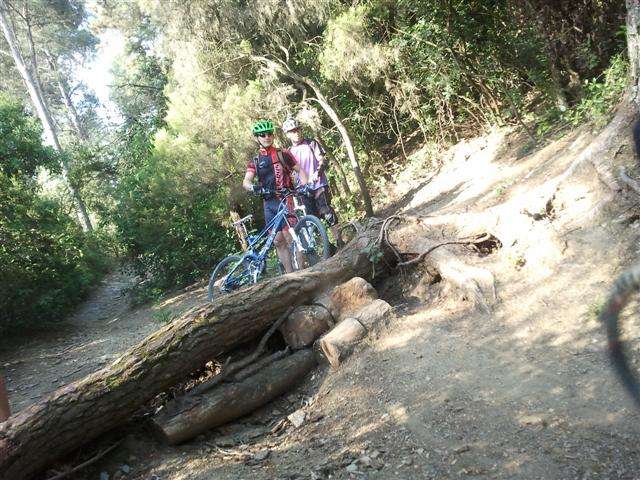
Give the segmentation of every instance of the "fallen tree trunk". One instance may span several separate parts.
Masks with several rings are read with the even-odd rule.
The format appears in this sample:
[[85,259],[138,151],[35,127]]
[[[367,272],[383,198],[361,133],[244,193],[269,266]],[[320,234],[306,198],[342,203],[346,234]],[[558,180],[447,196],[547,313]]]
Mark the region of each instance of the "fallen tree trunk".
[[[0,425],[0,480],[17,480],[31,478],[54,460],[68,453],[127,420],[135,412],[156,395],[177,383],[209,361],[259,336],[291,306],[310,302],[323,290],[357,276],[370,278],[373,270],[365,248],[377,239],[379,223],[374,223],[359,234],[357,238],[335,256],[308,270],[282,276],[219,298],[196,307],[127,351],[111,365],[57,391],[44,400],[19,413]],[[384,263],[376,266],[376,273],[384,270]]]
[[[183,442],[205,431],[236,419],[265,404],[295,385],[315,364],[312,351],[306,350],[282,360],[291,348],[296,350],[310,345],[333,324],[334,313],[340,320],[345,312],[353,312],[373,326],[392,309],[385,301],[377,299],[377,292],[367,281],[359,277],[355,277],[335,287],[312,304],[291,308],[277,321],[272,325],[253,354],[245,359],[224,365],[218,375],[194,388],[185,395],[169,403],[166,407],[153,421],[155,429],[167,443],[174,444]],[[316,344],[316,359],[337,368],[341,362],[367,333],[367,329],[355,318],[346,318]],[[258,360],[269,337],[276,329],[280,330],[288,346],[286,350]],[[232,373],[237,373],[235,382],[220,384],[233,378]]]
[[270,364],[252,376],[237,383],[226,383],[219,385],[214,389],[201,395],[188,395],[176,401],[169,410],[158,415],[153,421],[154,428],[168,444],[180,443],[208,430],[224,424],[249,413],[287,391],[300,381],[316,364],[313,352],[309,349],[304,349]]

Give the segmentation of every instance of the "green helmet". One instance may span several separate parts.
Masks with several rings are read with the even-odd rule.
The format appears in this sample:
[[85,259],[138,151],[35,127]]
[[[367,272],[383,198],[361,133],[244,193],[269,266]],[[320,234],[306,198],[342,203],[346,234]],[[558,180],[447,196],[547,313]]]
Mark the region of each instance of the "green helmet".
[[251,130],[254,135],[258,135],[264,133],[273,133],[274,129],[274,126],[271,120],[260,120],[254,123]]

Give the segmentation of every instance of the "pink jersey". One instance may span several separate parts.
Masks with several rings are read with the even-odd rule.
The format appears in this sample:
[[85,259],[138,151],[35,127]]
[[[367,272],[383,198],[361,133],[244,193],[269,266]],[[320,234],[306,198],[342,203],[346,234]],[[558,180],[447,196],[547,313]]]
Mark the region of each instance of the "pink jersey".
[[[325,152],[316,140],[304,139],[299,144],[291,146],[289,150],[302,169],[309,179],[318,169],[319,161],[324,158]],[[312,189],[315,190],[327,186],[327,180],[325,175],[323,172],[315,183],[310,184]]]

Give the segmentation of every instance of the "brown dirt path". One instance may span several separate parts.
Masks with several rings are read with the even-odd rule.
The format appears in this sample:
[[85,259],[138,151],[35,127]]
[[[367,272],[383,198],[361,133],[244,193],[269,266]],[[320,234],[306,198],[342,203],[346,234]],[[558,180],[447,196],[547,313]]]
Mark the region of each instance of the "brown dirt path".
[[129,297],[123,292],[133,284],[133,278],[126,273],[115,272],[106,276],[85,302],[67,320],[46,330],[32,334],[29,338],[0,341],[0,365],[7,384],[11,409],[15,413],[44,398],[58,388],[81,378],[111,362],[122,352],[159,328],[162,322],[185,310],[204,297],[203,289],[196,289],[176,295],[161,304],[131,309]]

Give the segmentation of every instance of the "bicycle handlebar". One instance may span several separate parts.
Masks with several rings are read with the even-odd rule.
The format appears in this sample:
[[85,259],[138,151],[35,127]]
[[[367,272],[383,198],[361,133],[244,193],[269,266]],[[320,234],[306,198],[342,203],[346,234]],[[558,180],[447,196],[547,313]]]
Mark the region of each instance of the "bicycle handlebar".
[[261,189],[261,191],[255,192],[252,192],[256,195],[265,196],[269,196],[278,195],[284,197],[297,194],[302,195],[306,195],[308,191],[305,184],[305,186],[297,187],[293,189],[279,189],[275,190]]

